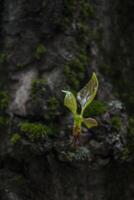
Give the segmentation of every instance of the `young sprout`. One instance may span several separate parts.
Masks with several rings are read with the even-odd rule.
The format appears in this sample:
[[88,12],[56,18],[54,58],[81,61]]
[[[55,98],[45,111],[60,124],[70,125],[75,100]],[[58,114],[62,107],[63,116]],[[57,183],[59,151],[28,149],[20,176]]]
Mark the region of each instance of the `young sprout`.
[[72,92],[63,90],[61,91],[64,92],[66,94],[64,100],[64,105],[72,112],[74,120],[73,131],[73,135],[75,143],[79,140],[79,137],[81,133],[81,125],[84,124],[87,128],[91,128],[97,126],[98,124],[96,120],[92,118],[84,118],[84,112],[87,106],[92,102],[96,95],[98,88],[98,81],[95,73],[94,72],[90,80],[77,94],[77,99],[80,104],[81,108],[81,110],[80,114],[78,114],[77,109],[77,102],[75,97]]

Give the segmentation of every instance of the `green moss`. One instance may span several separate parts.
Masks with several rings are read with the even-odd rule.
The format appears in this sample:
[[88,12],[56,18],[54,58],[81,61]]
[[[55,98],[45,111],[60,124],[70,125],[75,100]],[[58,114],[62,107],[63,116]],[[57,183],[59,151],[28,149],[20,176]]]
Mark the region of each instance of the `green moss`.
[[23,122],[24,123],[20,123],[20,130],[27,135],[30,140],[40,139],[45,137],[50,134],[51,134],[51,129],[46,125],[39,123]]
[[93,8],[87,0],[79,1],[79,2],[76,0],[64,0],[64,15],[62,19],[61,23],[63,26],[65,30],[72,22],[72,18],[73,19],[76,13],[77,13],[77,21],[84,22],[94,15],[94,11]]
[[9,105],[10,99],[8,93],[5,91],[0,91],[0,128],[6,128],[8,125],[9,121],[9,117],[7,115],[6,111]]
[[40,108],[42,115],[43,113],[41,108],[42,106],[44,110],[44,106],[45,104],[45,109],[44,116],[43,114],[44,119],[52,121],[53,120],[58,116],[60,112],[59,113],[60,108],[59,104],[59,100],[57,100],[56,96],[51,96],[51,92],[47,83],[45,79],[36,79],[32,81],[31,92],[31,98],[33,106],[37,112],[38,112]]
[[88,1],[84,0],[86,1],[81,1],[80,8],[81,6],[80,12],[80,16],[83,17],[83,20],[87,19],[87,18],[95,16],[94,15],[94,10],[92,5],[91,7],[91,5]]
[[86,64],[79,59],[82,57],[78,58],[80,57],[73,59],[75,60],[70,61],[70,68],[73,68],[74,70],[83,72],[83,65]]
[[0,128],[7,127],[7,126],[9,123],[9,118],[6,116],[0,116]]
[[0,64],[6,63],[5,62],[7,58],[6,54],[4,53],[0,53]]
[[34,79],[32,82],[31,89],[31,93],[32,97],[37,97],[35,96],[39,97],[43,95],[44,95],[44,94],[46,91],[46,80],[44,79]]
[[72,19],[76,9],[76,0],[73,1],[69,0],[64,0],[64,14],[61,20],[62,27],[65,29],[69,28],[68,27],[71,23],[71,19]]
[[77,90],[79,87],[80,83],[84,78],[86,67],[88,66],[89,60],[87,57],[87,55],[82,52],[80,52],[78,56],[70,61],[64,65],[64,75],[66,76],[67,80],[67,84],[70,85],[73,90]]
[[[73,59],[66,63],[65,62],[64,69],[64,73],[67,79],[67,84],[71,87],[73,91],[80,89],[81,83],[84,79],[85,74],[88,64],[89,66],[90,60],[87,50],[87,46],[89,45],[92,38],[92,30],[90,27],[90,20],[93,15],[94,12],[92,7],[89,1],[85,0],[81,1],[74,0],[74,1],[69,0],[65,0],[64,3],[64,15],[63,19],[66,25],[69,27],[72,23],[75,24],[74,33],[75,40],[77,45],[76,46],[76,51],[77,53],[75,54]],[[76,14],[77,12],[77,17],[75,16]],[[72,19],[74,19],[73,23]]]
[[79,61],[84,65],[88,65],[87,64],[90,60],[89,56],[86,55],[88,54],[84,53],[86,52],[80,51],[78,57]]
[[[78,89],[79,85],[79,80],[76,73],[72,68],[71,70],[71,66],[66,64],[65,66],[64,64],[64,73],[67,79],[67,83],[73,88],[71,89]],[[83,77],[83,72],[82,75]]]
[[30,93],[31,99],[31,104],[34,110],[34,112],[38,113],[38,116],[40,112],[41,114],[43,110],[42,111],[42,107],[43,105],[45,100],[45,104],[46,102],[46,101],[48,97],[47,98],[48,94],[48,90],[46,94],[46,80],[44,79],[35,79],[32,81],[31,88],[31,95]]
[[47,108],[47,112],[44,113],[44,118],[47,120],[51,122],[56,120],[57,118],[60,114],[60,105],[58,104],[60,104],[56,97],[54,96],[49,97],[46,101]]
[[49,98],[48,102],[48,106],[51,110],[53,112],[57,111],[57,109],[59,105],[58,100],[57,101],[56,97],[53,96]]
[[129,158],[130,152],[129,148],[126,146],[123,150],[121,156],[122,161],[123,160],[127,160]]
[[88,24],[80,23],[77,24],[77,30],[78,28],[77,32],[76,39],[79,45],[83,47],[85,45],[90,43],[92,39],[93,35],[92,37],[92,30],[90,29]]
[[2,111],[6,109],[7,109],[8,105],[9,105],[9,101],[10,99],[8,93],[5,91],[0,91],[0,110]]
[[98,116],[106,112],[107,112],[108,108],[107,104],[104,102],[97,100],[96,100],[92,102],[86,109],[84,113],[85,118],[86,117],[93,116]]
[[21,141],[21,137],[18,133],[14,133],[16,134],[13,134],[10,140],[13,145],[14,145],[19,142]]
[[40,59],[45,55],[47,51],[46,47],[42,44],[39,44],[36,49],[35,54],[35,58],[39,60]]
[[121,120],[122,119],[118,116],[113,116],[111,120],[111,123],[114,128],[119,129],[121,128],[121,123],[122,125]]

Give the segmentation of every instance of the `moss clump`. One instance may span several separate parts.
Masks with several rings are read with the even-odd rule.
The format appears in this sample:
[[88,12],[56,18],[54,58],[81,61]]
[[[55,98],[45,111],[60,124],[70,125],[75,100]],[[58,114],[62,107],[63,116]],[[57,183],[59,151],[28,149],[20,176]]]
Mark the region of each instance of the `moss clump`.
[[75,88],[78,89],[79,85],[79,81],[76,73],[74,73],[76,72],[72,70],[69,65],[65,64],[67,65],[64,65],[64,73],[67,79],[68,85],[69,83],[70,87],[71,85],[74,90]]
[[46,80],[44,79],[35,79],[32,81],[31,90],[31,94],[32,98],[36,98],[37,97],[38,98],[42,96],[44,96],[44,94],[46,91]]
[[47,126],[43,124],[39,123],[23,122],[24,123],[20,123],[20,130],[28,136],[28,138],[32,140],[39,139],[43,138],[50,134],[51,134],[51,129]]
[[[90,61],[87,50],[89,46],[89,42],[92,38],[93,32],[90,27],[90,21],[91,17],[93,17],[94,10],[89,1],[85,0],[81,1],[74,0],[74,1],[69,0],[65,0],[64,2],[64,6],[65,10],[64,11],[64,15],[63,19],[67,27],[68,27],[72,24],[73,24],[71,28],[74,34],[76,45],[76,50],[77,54],[75,54],[73,59],[68,62],[64,65],[64,73],[67,79],[67,84],[71,87],[73,91],[80,89],[80,85],[84,79],[85,74],[88,64],[89,66]],[[71,20],[74,19],[73,21]]]
[[86,1],[81,1],[80,6],[81,7],[80,11],[80,15],[83,19],[83,21],[87,19],[89,17],[93,17],[94,13],[94,9],[93,8],[89,2],[85,0]]
[[88,66],[89,60],[89,59],[86,54],[82,53],[80,53],[77,57],[73,59],[66,64],[64,66],[64,75],[66,76],[67,80],[67,84],[70,85],[73,90],[77,90],[79,88],[80,82],[84,79],[86,67]]
[[107,104],[104,102],[97,100],[93,101],[86,109],[84,115],[85,117],[92,116],[98,116],[106,112],[107,112],[108,108]]
[[52,96],[51,93],[50,88],[47,83],[45,79],[36,79],[32,81],[31,92],[31,99],[32,105],[34,109],[34,111],[40,115],[47,120],[53,121],[51,120],[53,120],[58,116],[60,112],[59,113],[60,107],[59,102],[56,97],[57,96]]
[[123,160],[127,160],[129,158],[130,152],[129,148],[126,146],[123,150],[121,156],[122,161]]
[[9,123],[9,118],[6,116],[0,116],[0,128],[7,127],[7,126]]
[[60,107],[59,102],[55,96],[51,96],[53,97],[49,97],[47,101],[46,99],[47,111],[46,113],[45,111],[44,118],[47,120],[53,121],[51,120],[55,121],[60,114]]
[[119,129],[121,128],[121,123],[122,125],[121,118],[118,116],[113,116],[111,120],[111,123],[114,128]]
[[49,109],[50,107],[49,112],[51,111],[53,114],[58,110],[59,106],[59,103],[55,96],[53,96],[49,98],[48,101],[48,107]]
[[20,142],[22,138],[21,137],[18,133],[14,133],[16,134],[13,134],[10,140],[13,145],[14,145],[19,142]]
[[6,128],[8,125],[9,121],[9,117],[7,116],[6,109],[8,108],[10,100],[8,93],[5,91],[0,91],[0,128]]
[[83,22],[90,19],[88,18],[92,16],[93,16],[94,12],[93,8],[87,0],[79,1],[79,2],[76,0],[64,0],[64,15],[62,19],[61,23],[64,29],[68,28],[68,26],[72,23],[72,19],[76,18],[75,17],[76,12],[77,14],[77,21],[76,19],[77,23],[79,21]]
[[6,62],[7,57],[5,53],[0,53],[0,64],[2,64]]
[[36,49],[35,54],[35,58],[39,60],[40,59],[44,56],[47,51],[46,47],[42,44],[39,44]]
[[8,93],[5,91],[0,91],[0,110],[3,111],[6,109],[7,109],[8,105],[9,105],[9,101],[10,99]]
[[43,112],[43,110],[44,100],[46,104],[46,102],[48,93],[48,90],[46,94],[47,87],[46,84],[46,80],[42,79],[35,79],[32,81],[31,88],[31,105],[34,110],[34,111],[36,114],[36,115],[40,116],[40,113],[42,116]]
[[129,156],[130,156],[134,155],[134,118],[129,118],[128,123],[128,133],[127,137],[128,135],[127,140],[127,144],[124,149],[122,155],[122,159],[125,160],[129,158]]
[[64,0],[64,12],[63,10],[64,13],[63,18],[61,20],[61,24],[63,28],[63,29],[67,29],[70,24],[71,24],[71,20],[73,17],[76,10],[76,5],[77,7],[76,0],[73,1],[69,0]]
[[128,122],[128,132],[129,136],[134,137],[134,118],[130,118]]

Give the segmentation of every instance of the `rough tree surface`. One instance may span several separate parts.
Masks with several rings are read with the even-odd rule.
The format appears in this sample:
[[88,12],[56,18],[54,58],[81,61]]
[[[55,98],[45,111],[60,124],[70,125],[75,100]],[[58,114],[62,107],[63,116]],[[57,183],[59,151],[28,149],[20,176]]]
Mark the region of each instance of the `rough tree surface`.
[[[115,1],[111,0],[39,0],[0,0],[0,200],[133,200],[134,196],[134,171],[133,167],[134,149],[134,120],[133,116],[134,100],[133,88],[134,84],[133,80],[134,50],[134,28],[133,24],[134,18],[134,5],[132,0],[119,0]],[[75,149],[69,145],[71,135],[72,117],[63,105],[63,95],[60,90],[70,90],[74,92],[79,91],[86,83],[90,79],[92,72],[96,72],[99,82],[99,91],[95,102],[85,115],[97,118],[99,125],[98,127],[90,130],[83,128],[83,134],[80,139],[80,145]]]

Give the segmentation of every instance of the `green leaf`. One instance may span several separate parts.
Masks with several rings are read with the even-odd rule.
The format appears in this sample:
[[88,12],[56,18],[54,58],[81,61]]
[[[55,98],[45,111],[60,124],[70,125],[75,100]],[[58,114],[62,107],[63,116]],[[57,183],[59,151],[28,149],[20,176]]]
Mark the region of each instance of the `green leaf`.
[[98,126],[98,123],[95,119],[91,118],[83,118],[83,122],[86,127],[89,128],[95,127]]
[[77,104],[76,99],[72,92],[68,91],[66,91],[62,90],[62,92],[66,93],[64,100],[64,104],[75,116],[77,109]]
[[97,92],[98,88],[98,81],[95,73],[94,72],[89,82],[78,92],[77,97],[78,100],[81,105],[82,109],[82,115],[84,111],[84,110],[93,100]]

